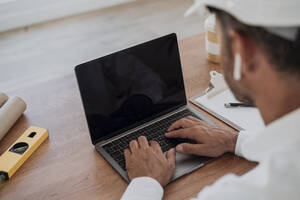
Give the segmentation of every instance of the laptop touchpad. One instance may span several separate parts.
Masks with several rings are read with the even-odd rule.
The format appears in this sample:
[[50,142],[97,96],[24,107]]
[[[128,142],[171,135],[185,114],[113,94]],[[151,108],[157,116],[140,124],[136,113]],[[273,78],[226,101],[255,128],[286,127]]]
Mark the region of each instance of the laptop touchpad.
[[212,159],[213,158],[190,155],[186,155],[181,153],[176,152],[176,170],[172,179],[173,180],[185,174],[189,173],[202,166],[208,161]]

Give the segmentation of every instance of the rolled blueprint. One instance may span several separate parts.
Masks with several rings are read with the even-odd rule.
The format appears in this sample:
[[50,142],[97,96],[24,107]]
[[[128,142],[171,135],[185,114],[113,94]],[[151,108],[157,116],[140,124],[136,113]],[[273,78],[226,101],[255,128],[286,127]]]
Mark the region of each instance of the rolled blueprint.
[[21,98],[17,97],[12,97],[14,98],[9,98],[9,99],[0,109],[0,140],[4,137],[9,130],[15,123],[26,109],[26,105],[24,101]]
[[8,96],[4,93],[0,92],[0,107],[3,106],[4,103],[8,100]]

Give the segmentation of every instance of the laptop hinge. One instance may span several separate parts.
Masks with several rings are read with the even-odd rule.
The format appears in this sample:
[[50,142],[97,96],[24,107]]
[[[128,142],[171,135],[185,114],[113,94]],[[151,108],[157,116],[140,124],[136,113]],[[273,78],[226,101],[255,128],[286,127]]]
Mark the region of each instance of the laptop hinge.
[[188,105],[183,105],[185,106],[180,107],[173,111],[159,117],[152,120],[141,125],[131,129],[125,132],[110,138],[99,142],[96,144],[94,145],[97,146],[102,146],[113,141],[118,139],[129,134],[145,127],[150,125],[154,123],[170,116],[177,113],[182,111],[186,109],[187,109]]

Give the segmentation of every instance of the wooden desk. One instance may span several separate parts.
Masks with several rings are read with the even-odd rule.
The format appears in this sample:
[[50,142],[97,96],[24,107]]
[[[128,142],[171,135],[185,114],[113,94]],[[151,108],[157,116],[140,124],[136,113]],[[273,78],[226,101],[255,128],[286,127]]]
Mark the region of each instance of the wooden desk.
[[[0,188],[0,198],[13,200],[22,199],[73,199],[102,199],[106,200],[119,199],[128,185],[114,170],[95,150],[91,143],[75,77],[72,70],[70,73],[39,82],[20,86],[17,90],[7,91],[9,95],[19,95],[28,103],[28,109],[8,134],[0,143],[0,155],[31,125],[43,127],[49,130],[50,137],[28,160],[11,179]],[[241,175],[253,168],[255,164],[230,154],[226,154],[215,161],[173,182],[166,187],[165,194],[165,199],[188,199],[195,196],[205,186],[211,184],[220,177],[229,172]],[[221,71],[219,66],[207,63],[204,48],[204,35],[199,35],[179,41],[187,94],[188,97],[204,91],[209,82],[209,70]],[[207,117],[225,128],[230,128],[206,113],[201,111]]]

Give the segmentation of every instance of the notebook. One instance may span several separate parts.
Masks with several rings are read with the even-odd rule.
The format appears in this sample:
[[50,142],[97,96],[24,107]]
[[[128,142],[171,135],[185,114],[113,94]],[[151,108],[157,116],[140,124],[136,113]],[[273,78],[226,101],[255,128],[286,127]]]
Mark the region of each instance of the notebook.
[[[227,108],[223,105],[226,103],[240,103],[234,96],[230,89],[226,88],[221,91],[213,96],[209,95],[210,92],[190,98],[189,101],[213,115],[226,123],[234,128],[238,130],[257,131],[262,130],[265,126],[263,120],[258,109],[254,107],[241,107]],[[211,80],[211,83],[215,82]]]

